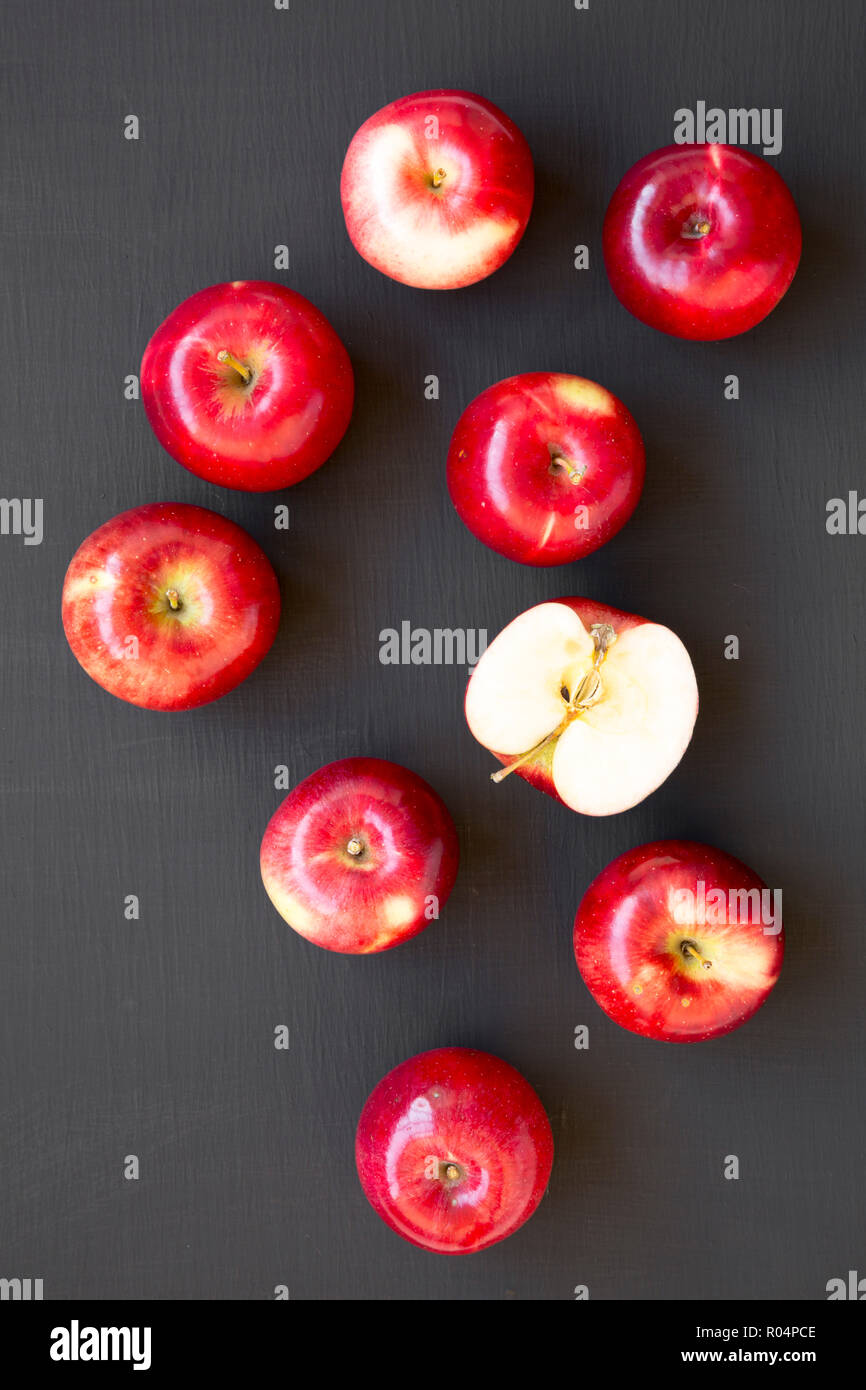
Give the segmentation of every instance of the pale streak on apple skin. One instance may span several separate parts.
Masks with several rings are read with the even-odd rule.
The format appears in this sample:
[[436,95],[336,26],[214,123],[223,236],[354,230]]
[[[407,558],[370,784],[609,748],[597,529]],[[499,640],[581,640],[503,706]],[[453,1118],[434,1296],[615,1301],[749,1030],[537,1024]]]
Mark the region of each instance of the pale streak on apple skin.
[[[443,198],[432,194],[428,202],[421,198],[408,202],[400,185],[400,170],[419,163],[416,144],[410,133],[398,124],[390,124],[367,134],[353,154],[348,202],[358,251],[387,274],[408,280],[422,288],[447,288],[457,280],[483,279],[502,248],[512,241],[520,230],[520,223],[515,217],[502,220],[481,216],[457,233],[451,232],[445,213],[447,193],[459,176],[459,165],[447,156],[431,151],[433,165],[446,169]],[[368,188],[376,188],[382,196],[375,206],[363,193]]]
[[556,524],[557,516],[554,512],[550,512],[544,531],[539,540],[538,547],[540,551],[545,547]]

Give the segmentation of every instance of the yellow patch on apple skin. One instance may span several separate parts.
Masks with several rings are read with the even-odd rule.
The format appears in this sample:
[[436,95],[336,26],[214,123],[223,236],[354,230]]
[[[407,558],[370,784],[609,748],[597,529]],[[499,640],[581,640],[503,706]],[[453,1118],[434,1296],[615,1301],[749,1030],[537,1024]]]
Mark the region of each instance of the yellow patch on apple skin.
[[674,960],[677,972],[699,983],[717,983],[745,995],[763,992],[774,983],[778,973],[772,969],[774,949],[769,939],[764,936],[759,925],[754,928],[757,938],[743,937],[737,926],[716,928],[715,934],[696,925],[693,938],[701,954],[710,964],[707,969],[696,957],[688,958],[681,951],[684,928],[678,925],[678,930],[670,934],[664,948]]
[[411,898],[405,895],[393,895],[384,901],[382,909],[384,918],[390,928],[398,929],[409,924],[416,917],[416,908]]
[[64,587],[64,601],[68,603],[75,603],[82,599],[92,599],[98,594],[111,591],[116,587],[117,581],[116,576],[103,569],[87,572],[66,583]]
[[357,954],[373,954],[385,949],[390,948],[393,944],[393,934],[391,930],[384,930],[358,950]]
[[611,415],[615,413],[616,401],[607,390],[596,383],[582,378],[563,375],[556,378],[554,388],[561,400],[575,410],[596,414]]
[[264,885],[274,907],[292,928],[307,937],[315,937],[318,925],[317,918],[292,894],[286,892],[263,875]]
[[[199,622],[209,606],[202,594],[202,587],[195,566],[188,566],[180,568],[165,569],[160,572],[152,586],[152,597],[148,610],[151,619],[158,623],[185,626]],[[175,590],[178,597],[178,607],[173,609],[167,596],[170,590]]]

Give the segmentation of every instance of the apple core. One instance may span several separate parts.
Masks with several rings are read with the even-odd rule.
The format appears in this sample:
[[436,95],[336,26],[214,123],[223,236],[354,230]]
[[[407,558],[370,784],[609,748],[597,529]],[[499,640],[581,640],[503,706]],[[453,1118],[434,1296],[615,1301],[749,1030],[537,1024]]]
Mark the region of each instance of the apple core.
[[698,689],[691,660],[680,638],[668,628],[585,598],[574,597],[541,603],[519,615],[485,648],[470,678],[465,697],[465,714],[471,733],[503,766],[491,776],[497,784],[513,772],[583,815],[612,815],[631,808],[655,790],[674,770],[688,747],[698,710]]

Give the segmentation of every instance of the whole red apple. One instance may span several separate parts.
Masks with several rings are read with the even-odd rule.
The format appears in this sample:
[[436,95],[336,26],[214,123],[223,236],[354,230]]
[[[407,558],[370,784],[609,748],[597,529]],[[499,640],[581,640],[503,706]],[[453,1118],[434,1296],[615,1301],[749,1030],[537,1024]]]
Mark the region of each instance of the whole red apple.
[[460,851],[453,821],[437,793],[418,775],[390,761],[354,756],[320,768],[292,790],[271,818],[261,845],[260,863],[264,886],[275,908],[294,930],[319,946],[344,953],[369,953],[387,950],[414,936],[436,919],[455,882]]
[[795,203],[783,179],[769,163],[744,149],[720,144],[673,145],[648,155],[630,169],[614,193],[606,213],[603,230],[603,253],[611,285],[623,305],[641,321],[674,336],[698,340],[718,340],[742,333],[761,321],[778,303],[794,278],[801,252],[801,227]]
[[67,570],[62,592],[62,621],[70,647],[84,670],[108,692],[132,704],[159,711],[188,709],[212,701],[234,688],[254,670],[273,644],[279,622],[280,598],[276,575],[262,550],[239,526],[207,509],[192,505],[157,503],[122,512],[93,532],[77,550]]
[[354,387],[352,367],[343,344],[321,312],[300,295],[280,285],[259,281],[236,281],[203,289],[179,305],[154,333],[144,353],[140,379],[145,410],[159,442],[179,462],[196,475],[223,487],[256,492],[280,489],[300,481],[322,465],[340,443],[352,414]]
[[753,871],[726,853],[698,843],[672,840],[650,843],[626,852],[610,863],[589,887],[577,911],[574,928],[575,955],[581,975],[599,1005],[616,1023],[637,1034],[669,1042],[693,1042],[723,1035],[748,1020],[765,1001],[780,973],[784,949],[780,893],[771,893]]
[[579,377],[552,373],[527,373],[509,378],[486,389],[466,408],[454,431],[448,456],[447,483],[454,506],[471,532],[490,548],[511,559],[538,567],[573,562],[601,546],[623,526],[637,506],[644,480],[644,448],[638,428],[625,406],[603,387]]
[[398,1065],[375,1088],[362,1110],[356,1137],[356,1159],[361,1185],[371,1205],[388,1226],[411,1243],[441,1254],[463,1254],[481,1250],[513,1234],[534,1212],[546,1190],[553,1162],[553,1142],[549,1120],[535,1091],[512,1066],[485,1052],[448,1046],[423,1053]]
[[348,233],[359,254],[380,272],[407,285],[434,290],[464,287],[490,275],[512,254],[527,225],[533,201],[534,177],[532,158],[524,137],[510,119],[484,98],[465,91],[434,90],[401,97],[367,119],[354,136],[346,154],[341,177],[341,197]]
[[698,693],[693,667],[682,641],[668,628],[585,598],[565,598],[537,605],[515,618],[484,651],[470,678],[465,699],[466,720],[474,737],[506,766],[491,776],[498,783],[513,772],[580,813],[597,816],[627,811],[655,790],[674,770],[689,744],[698,710]]

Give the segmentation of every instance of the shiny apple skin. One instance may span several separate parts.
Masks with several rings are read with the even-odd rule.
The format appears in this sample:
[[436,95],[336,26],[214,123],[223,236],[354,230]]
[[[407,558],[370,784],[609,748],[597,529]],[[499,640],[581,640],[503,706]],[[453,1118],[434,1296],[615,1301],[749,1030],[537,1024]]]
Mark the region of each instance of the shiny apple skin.
[[[440,89],[404,96],[376,112],[358,129],[349,146],[341,173],[341,197],[348,233],[357,251],[373,267],[393,279],[416,288],[455,289],[474,283],[494,273],[512,254],[526,229],[534,197],[534,169],[529,147],[515,124],[491,102],[471,92]],[[430,117],[438,122],[438,139],[427,138]],[[438,169],[445,169],[445,177],[438,189],[432,183]]]
[[[70,562],[63,585],[62,620],[67,640],[81,667],[106,691],[131,704],[154,710],[185,710],[216,700],[237,686],[255,669],[271,647],[280,621],[279,583],[266,556],[249,535],[231,521],[199,506],[158,502],[123,512],[98,528],[82,543]],[[182,618],[170,611],[165,595],[173,587],[178,593]],[[129,657],[131,636],[138,642],[138,658]]]
[[[141,365],[141,394],[150,424],[166,451],[192,473],[218,486],[252,492],[272,491],[293,485],[320,467],[336,449],[348,426],[353,407],[354,381],[350,359],[341,341],[321,312],[302,296],[278,284],[261,281],[238,281],[205,288],[180,304],[157,329],[146,348]],[[222,350],[229,351],[255,373],[247,386],[233,367],[217,360]]]
[[[683,888],[695,893],[701,879],[707,891],[763,890],[765,884],[749,867],[722,851],[694,842],[672,840],[649,843],[626,852],[610,863],[590,885],[577,911],[574,928],[575,956],[580,973],[599,1006],[620,1026],[642,1036],[673,1043],[689,1043],[722,1036],[746,1022],[763,1004],[778,979],[784,952],[784,930],[765,935],[759,915],[749,908],[745,920],[728,924],[684,926],[675,920],[668,894]],[[681,968],[681,952],[671,948],[671,938],[684,937],[697,943],[708,960],[717,953],[716,968]],[[725,953],[738,952],[738,975],[725,970]]]
[[[428,915],[428,898],[435,896],[441,909],[454,886],[459,860],[458,838],[449,812],[435,790],[414,772],[386,760],[356,757],[336,761],[314,772],[291,791],[271,818],[261,845],[260,862],[263,881],[273,905],[298,934],[324,948],[342,953],[365,954],[391,949],[422,931],[436,919]],[[345,848],[354,838],[365,847],[355,858]]]
[[[447,478],[452,502],[464,523],[477,539],[508,559],[535,566],[551,566],[576,561],[603,545],[627,522],[638,502],[644,482],[645,456],[640,432],[626,407],[603,387],[581,378],[557,373],[526,373],[509,378],[486,389],[466,408],[454,431],[448,455]],[[555,458],[562,458],[581,474],[575,481]],[[587,525],[576,527],[577,508],[587,509],[578,516]]]
[[[410,1243],[440,1254],[455,1255],[479,1251],[513,1234],[535,1211],[547,1188],[554,1156],[551,1126],[537,1093],[513,1067],[491,1054],[466,1048],[446,1047],[422,1053],[398,1065],[375,1088],[362,1110],[356,1137],[356,1161],[362,1188],[373,1208],[388,1226]],[[455,1161],[461,1170],[458,1181],[428,1175],[430,1160]]]
[[[783,179],[769,163],[744,149],[720,144],[671,145],[644,157],[628,171],[616,190],[607,209],[603,230],[603,254],[612,288],[623,305],[641,321],[670,335],[693,340],[720,340],[748,331],[767,316],[786,292],[796,272],[801,252],[801,228],[796,205]],[[689,240],[681,231],[694,213],[705,213],[711,227],[707,235]]]
[[[573,609],[578,615],[587,631],[595,624],[609,623],[618,635],[633,627],[641,625],[648,620],[596,601],[579,597],[561,597],[549,601],[560,603]],[[552,773],[553,747],[549,747],[537,760],[515,769],[513,775],[521,778],[537,789],[552,797],[561,805],[566,805],[555,788]],[[493,750],[488,750],[505,767],[514,759]]]

